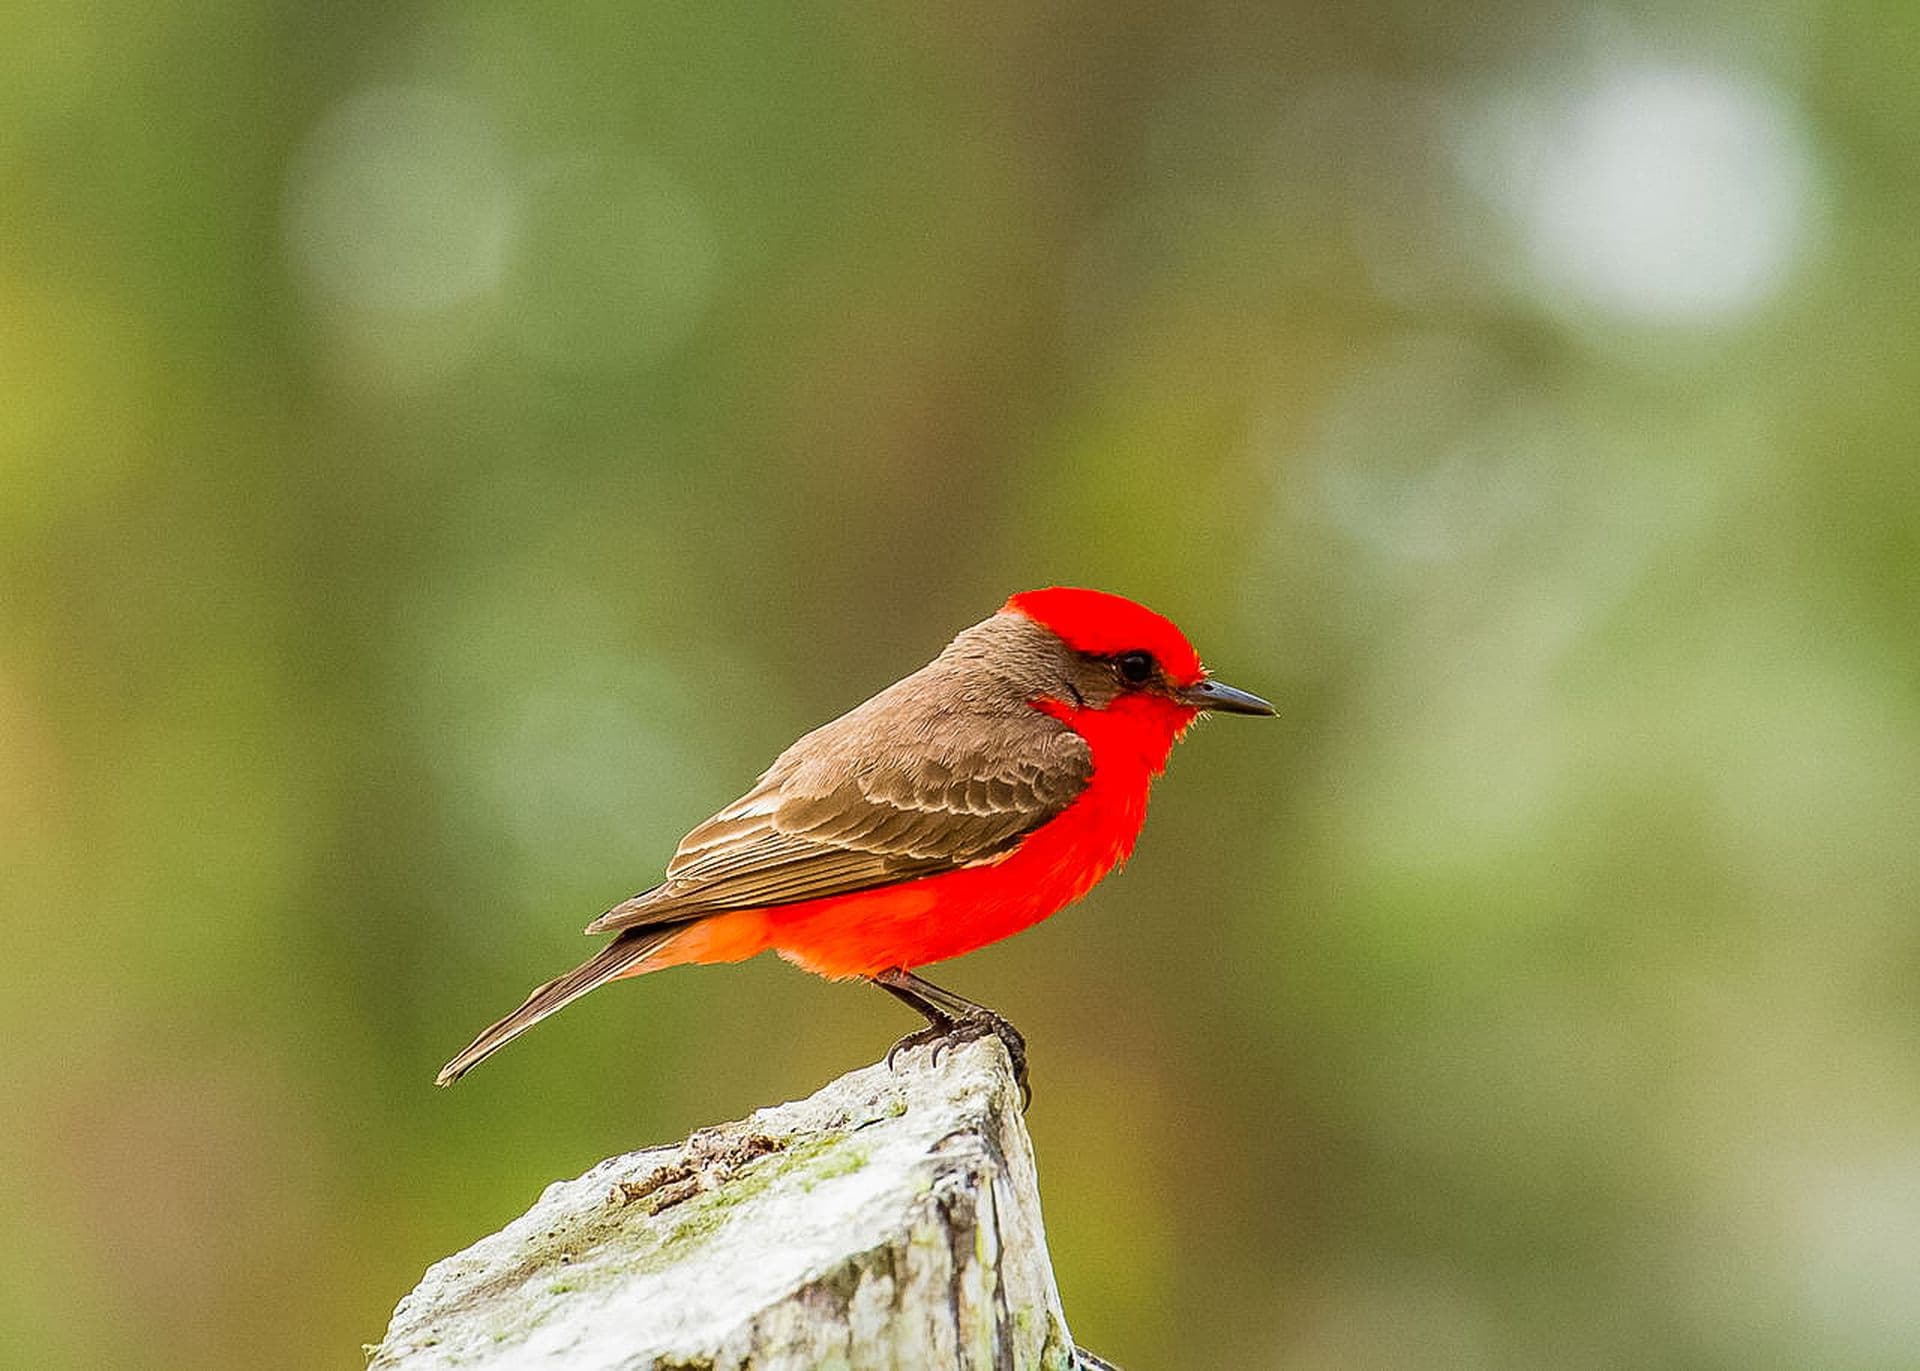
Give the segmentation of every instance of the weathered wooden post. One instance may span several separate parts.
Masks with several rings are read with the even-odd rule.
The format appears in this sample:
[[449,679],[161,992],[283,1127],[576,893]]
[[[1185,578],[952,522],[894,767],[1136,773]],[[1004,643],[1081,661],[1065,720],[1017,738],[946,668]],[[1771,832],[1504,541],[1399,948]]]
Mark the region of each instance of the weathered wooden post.
[[495,1234],[436,1264],[400,1303],[370,1365],[377,1371],[552,1366],[574,1371],[797,1371],[801,1370],[1056,1371],[1105,1365],[1074,1348],[1049,1262],[1030,1140],[1004,1049],[991,1039],[955,1047],[936,1062],[926,1050],[848,1074],[806,1099],[759,1111],[744,1121],[699,1131],[681,1143],[610,1158],[576,1179],[552,1184],[528,1212]]

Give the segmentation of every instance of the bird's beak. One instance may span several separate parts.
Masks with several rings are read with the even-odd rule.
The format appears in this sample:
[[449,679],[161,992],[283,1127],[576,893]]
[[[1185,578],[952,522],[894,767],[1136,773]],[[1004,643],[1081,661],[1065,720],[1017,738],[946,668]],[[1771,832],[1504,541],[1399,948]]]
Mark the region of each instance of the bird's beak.
[[1276,712],[1273,706],[1264,699],[1211,678],[1205,678],[1180,691],[1179,698],[1191,708],[1260,716],[1273,716]]

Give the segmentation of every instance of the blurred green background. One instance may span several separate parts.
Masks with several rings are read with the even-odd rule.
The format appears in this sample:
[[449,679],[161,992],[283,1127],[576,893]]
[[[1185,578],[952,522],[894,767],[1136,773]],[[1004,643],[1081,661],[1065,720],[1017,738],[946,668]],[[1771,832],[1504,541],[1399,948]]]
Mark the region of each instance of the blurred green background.
[[1063,581],[1128,592],[1179,619],[1225,678],[1277,700],[1280,722],[1209,724],[1180,749],[1132,867],[1062,917],[938,976],[1009,1013],[1034,1040],[1035,1132],[1059,1277],[1080,1339],[1130,1368],[1904,1368],[1920,1364],[1920,989],[1920,14],[1911,3],[958,5],[274,4],[15,0],[0,23],[0,890],[6,916],[0,1328],[17,1366],[351,1366],[421,1271],[603,1156],[808,1092],[913,1026],[884,996],[763,961],[622,985],[575,1006],[447,1093],[429,1080],[472,1032],[587,951],[584,920],[656,878],[673,842],[798,735],[915,666],[1016,588]]

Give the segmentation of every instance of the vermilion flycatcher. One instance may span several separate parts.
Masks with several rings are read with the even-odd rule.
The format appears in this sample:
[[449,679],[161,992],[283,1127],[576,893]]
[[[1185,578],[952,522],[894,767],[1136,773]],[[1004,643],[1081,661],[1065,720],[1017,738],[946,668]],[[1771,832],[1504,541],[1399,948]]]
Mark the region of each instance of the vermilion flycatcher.
[[591,960],[539,988],[445,1066],[436,1081],[444,1086],[544,1017],[607,981],[688,963],[734,962],[770,950],[828,979],[864,977],[926,1016],[928,1026],[900,1040],[894,1051],[928,1042],[998,1033],[1024,1078],[1023,1041],[1000,1015],[913,975],[914,968],[969,952],[1022,930],[1082,896],[1130,853],[1144,820],[1149,788],[1177,740],[1202,710],[1272,715],[1268,702],[1210,678],[1178,627],[1125,597],[1060,586],[1016,594],[993,616],[961,632],[932,662],[787,748],[749,792],[686,834],[667,867],[665,881],[602,914],[586,931],[617,935]]

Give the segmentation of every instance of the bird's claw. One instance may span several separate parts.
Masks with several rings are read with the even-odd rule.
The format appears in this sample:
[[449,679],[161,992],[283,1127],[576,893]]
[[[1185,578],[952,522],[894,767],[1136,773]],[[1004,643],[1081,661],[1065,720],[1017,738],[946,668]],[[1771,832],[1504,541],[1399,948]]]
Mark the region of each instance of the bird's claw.
[[986,1009],[977,1009],[944,1024],[931,1024],[903,1036],[889,1049],[885,1059],[890,1070],[898,1070],[896,1060],[899,1055],[929,1045],[933,1048],[932,1063],[938,1067],[947,1052],[956,1046],[991,1036],[997,1037],[1007,1052],[1015,1080],[1021,1090],[1023,1110],[1031,1103],[1032,1093],[1028,1079],[1025,1037],[1003,1016]]
[[893,1044],[886,1053],[885,1062],[889,1069],[898,1072],[897,1057],[925,1046],[945,1043],[952,1027],[931,1024],[904,1035]]

